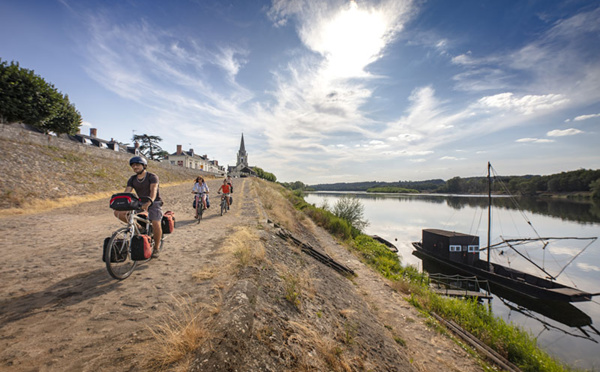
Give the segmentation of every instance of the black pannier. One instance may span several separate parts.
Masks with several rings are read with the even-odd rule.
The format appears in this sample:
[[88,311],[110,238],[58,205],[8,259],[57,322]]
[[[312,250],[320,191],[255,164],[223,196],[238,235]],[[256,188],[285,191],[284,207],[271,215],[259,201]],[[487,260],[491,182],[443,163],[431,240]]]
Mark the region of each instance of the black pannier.
[[110,208],[119,211],[127,211],[140,209],[142,205],[140,200],[132,193],[118,193],[111,196],[110,203]]
[[[115,244],[118,249],[111,251],[110,262],[122,262],[126,260],[128,253],[126,247],[123,247],[124,241],[123,239],[116,239]],[[104,241],[103,248],[103,254],[102,259],[105,263],[106,252],[109,248],[108,244],[111,238],[107,237]]]

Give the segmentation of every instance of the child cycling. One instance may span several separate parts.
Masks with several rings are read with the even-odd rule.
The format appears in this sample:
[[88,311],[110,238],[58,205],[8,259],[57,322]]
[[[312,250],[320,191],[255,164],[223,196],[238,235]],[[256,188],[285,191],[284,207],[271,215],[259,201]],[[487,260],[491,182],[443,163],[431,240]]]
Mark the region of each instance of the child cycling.
[[221,193],[222,191],[223,195],[222,198],[225,198],[227,205],[228,210],[230,206],[230,191],[231,187],[229,183],[228,183],[226,178],[225,180],[224,178],[223,183],[220,187],[218,193]]

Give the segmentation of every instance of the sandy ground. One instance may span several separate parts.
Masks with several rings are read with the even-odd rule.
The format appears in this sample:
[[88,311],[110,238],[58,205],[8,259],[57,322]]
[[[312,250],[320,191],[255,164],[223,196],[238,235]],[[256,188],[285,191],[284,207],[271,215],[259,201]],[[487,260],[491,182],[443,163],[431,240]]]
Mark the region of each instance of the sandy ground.
[[[219,264],[215,260],[215,250],[233,224],[240,223],[243,211],[236,198],[243,200],[248,190],[236,179],[235,207],[222,217],[218,213],[217,181],[209,181],[214,201],[199,225],[193,217],[191,185],[162,188],[161,195],[165,202],[163,210],[175,211],[177,231],[166,238],[163,253],[160,258],[139,266],[129,279],[117,281],[109,277],[101,258],[103,240],[122,225],[113,215],[106,200],[87,203],[75,208],[65,208],[34,215],[12,217],[3,219],[1,251],[3,260],[0,272],[0,370],[29,371],[79,371],[126,370],[130,368],[133,348],[127,347],[151,338],[148,327],[171,311],[175,299],[185,297],[191,302],[205,300],[210,289],[201,283],[195,283],[190,276],[196,271]],[[254,211],[252,218],[254,223],[259,215]]]
[[[220,251],[228,232],[236,226],[266,225],[267,216],[248,180],[235,179],[234,205],[229,213],[221,217],[217,210],[218,181],[209,181],[213,203],[200,224],[193,219],[191,184],[162,188],[161,195],[166,202],[162,209],[174,211],[177,220],[175,232],[167,237],[160,258],[139,266],[129,279],[117,281],[109,277],[101,258],[103,240],[122,225],[113,216],[106,200],[90,202],[77,207],[64,208],[38,214],[1,219],[0,316],[0,371],[123,371],[143,370],[139,356],[139,345],[154,346],[150,330],[171,314],[180,298],[189,303],[209,303],[216,293],[214,281],[193,279],[196,272],[217,271],[226,264],[227,255]],[[387,360],[373,370],[432,371],[482,371],[476,361],[454,342],[425,325],[426,319],[407,303],[403,295],[392,290],[388,284],[320,229],[316,229],[310,242],[359,274],[351,281],[297,253],[316,277],[321,288],[314,301],[321,301],[318,312],[324,312],[330,307],[335,316],[336,300],[358,309],[364,314],[360,324],[366,324],[359,337],[365,340],[365,354],[373,358],[386,353]],[[254,308],[249,313],[255,327],[262,323],[264,329],[289,321],[288,315],[282,315],[275,310],[259,311]],[[267,231],[265,241],[278,247],[284,243]],[[269,306],[269,296],[253,301],[252,306]],[[269,362],[271,366],[262,370],[290,370]],[[407,344],[401,347],[393,341],[396,336]],[[241,364],[234,370],[254,370]],[[258,296],[269,286],[259,285]],[[309,313],[310,304],[306,304],[304,315]],[[274,299],[279,307],[286,302]],[[336,279],[342,284],[331,288]],[[203,370],[221,370],[214,366]],[[393,364],[397,361],[397,367],[385,367]]]

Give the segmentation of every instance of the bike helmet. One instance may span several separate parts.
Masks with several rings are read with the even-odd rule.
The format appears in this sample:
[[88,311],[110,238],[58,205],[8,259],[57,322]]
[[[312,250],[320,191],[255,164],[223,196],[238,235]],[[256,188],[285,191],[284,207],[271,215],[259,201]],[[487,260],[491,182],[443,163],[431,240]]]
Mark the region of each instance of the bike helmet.
[[129,161],[130,166],[136,163],[138,164],[142,164],[145,168],[147,165],[147,160],[142,157],[138,156],[132,157]]

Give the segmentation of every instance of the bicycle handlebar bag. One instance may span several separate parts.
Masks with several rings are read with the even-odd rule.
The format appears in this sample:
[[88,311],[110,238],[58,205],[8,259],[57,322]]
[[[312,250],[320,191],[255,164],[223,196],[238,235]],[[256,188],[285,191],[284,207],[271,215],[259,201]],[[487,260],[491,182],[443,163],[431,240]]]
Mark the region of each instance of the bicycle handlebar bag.
[[110,201],[110,208],[119,211],[127,211],[140,209],[142,205],[140,200],[134,194],[130,193],[118,193],[112,195]]

